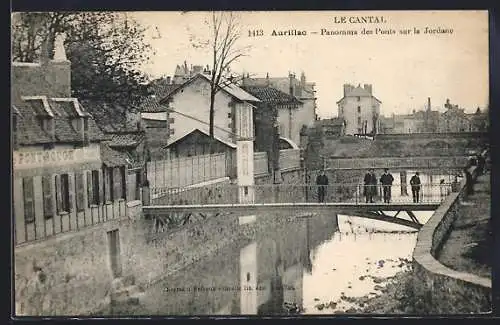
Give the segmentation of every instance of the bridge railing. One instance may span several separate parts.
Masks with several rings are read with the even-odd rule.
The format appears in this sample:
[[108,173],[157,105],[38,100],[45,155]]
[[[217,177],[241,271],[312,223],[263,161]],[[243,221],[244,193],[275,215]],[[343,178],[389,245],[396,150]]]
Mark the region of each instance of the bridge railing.
[[[353,184],[343,183],[345,184],[330,184],[326,186],[322,186],[307,184],[280,184],[258,185],[244,187],[232,184],[218,184],[192,188],[153,188],[151,193],[162,192],[162,196],[152,201],[151,205],[228,204],[239,203],[239,193],[243,190],[254,194],[254,203],[303,203],[310,202],[349,203],[366,204],[370,199],[370,195],[374,203],[384,202],[384,185],[366,186],[357,183]],[[431,184],[422,184],[415,194],[418,197],[414,199],[411,186],[407,184],[394,184],[386,188],[390,191],[390,198],[389,203],[439,203],[454,190],[454,183],[433,183]]]
[[403,168],[410,169],[456,168],[461,168],[467,165],[467,157],[463,156],[454,156],[452,157],[395,157],[353,158],[331,157],[326,161],[326,167],[330,169],[357,169],[380,168],[399,169]]

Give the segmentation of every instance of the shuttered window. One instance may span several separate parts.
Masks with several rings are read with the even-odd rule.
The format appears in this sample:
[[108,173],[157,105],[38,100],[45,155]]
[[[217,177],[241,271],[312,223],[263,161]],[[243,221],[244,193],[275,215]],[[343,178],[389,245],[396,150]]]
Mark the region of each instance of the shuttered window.
[[122,190],[122,194],[121,198],[125,199],[126,201],[127,197],[127,182],[126,177],[127,177],[126,173],[126,169],[123,165],[121,168],[120,166],[121,182]]
[[77,173],[75,176],[75,183],[76,203],[76,207],[77,211],[83,211],[85,208],[85,201],[84,192],[85,188],[84,183],[84,174],[82,173]]
[[90,208],[90,205],[98,205],[100,202],[100,193],[99,176],[99,172],[98,170],[95,170],[87,172],[87,184],[88,202]]
[[113,175],[113,168],[106,168],[104,169],[105,177],[105,200],[108,201],[113,201],[114,197],[114,193],[113,192],[114,188]]
[[42,179],[42,184],[43,204],[44,218],[49,219],[53,217],[53,210],[52,193],[51,180],[51,176],[43,176]]
[[113,168],[113,196],[115,200],[116,200],[122,197],[122,195],[121,190],[122,192],[121,181],[120,168],[116,167],[118,168]]
[[23,189],[24,211],[24,216],[25,222],[26,224],[33,223],[35,220],[34,203],[34,188],[33,179],[34,178],[31,177],[27,178],[23,178]]
[[63,174],[61,175],[56,175],[56,190],[57,210],[58,214],[65,212],[70,212],[70,199],[69,174]]

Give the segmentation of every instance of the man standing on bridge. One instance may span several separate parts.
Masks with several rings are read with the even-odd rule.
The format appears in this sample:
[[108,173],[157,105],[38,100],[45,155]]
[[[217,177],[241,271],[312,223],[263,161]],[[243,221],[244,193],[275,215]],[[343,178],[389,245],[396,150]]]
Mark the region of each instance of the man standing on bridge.
[[365,174],[364,181],[364,194],[366,198],[366,203],[374,203],[373,198],[375,196],[377,189],[376,187],[377,183],[377,179],[374,173],[374,169],[369,169],[368,173]]
[[383,187],[383,197],[384,203],[390,203],[391,195],[391,187],[394,180],[393,176],[389,173],[387,168],[384,169],[384,174],[381,176],[380,181]]
[[319,203],[324,202],[326,192],[326,188],[327,188],[329,182],[328,178],[325,174],[324,170],[321,170],[319,175],[318,175],[316,179],[316,183],[318,186],[318,201]]
[[410,179],[410,183],[412,191],[413,201],[414,203],[418,203],[419,201],[419,193],[421,185],[421,183],[418,172],[416,172],[414,176]]

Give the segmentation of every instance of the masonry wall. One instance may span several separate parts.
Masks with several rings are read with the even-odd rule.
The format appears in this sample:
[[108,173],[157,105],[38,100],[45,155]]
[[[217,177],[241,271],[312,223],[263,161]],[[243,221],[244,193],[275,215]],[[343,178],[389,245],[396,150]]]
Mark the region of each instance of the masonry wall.
[[491,305],[492,301],[491,280],[467,273],[453,270],[440,263],[435,257],[439,252],[450,231],[451,226],[456,218],[460,207],[460,202],[465,195],[463,182],[460,191],[456,193],[452,193],[434,213],[427,223],[423,226],[419,233],[416,246],[413,253],[413,271],[416,279],[413,290],[416,300],[420,302],[430,314],[446,314],[461,313],[465,314],[491,311]]

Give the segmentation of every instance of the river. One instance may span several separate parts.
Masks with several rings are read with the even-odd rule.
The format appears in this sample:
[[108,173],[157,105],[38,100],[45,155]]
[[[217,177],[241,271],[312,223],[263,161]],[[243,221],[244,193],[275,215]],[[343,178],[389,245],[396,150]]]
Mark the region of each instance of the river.
[[[349,302],[351,297],[373,296],[382,294],[383,283],[401,271],[408,270],[417,235],[417,231],[401,226],[339,214],[337,222],[333,213],[301,218],[289,218],[290,221],[276,229],[267,229],[255,234],[253,238],[235,243],[185,269],[181,270],[146,289],[138,305],[114,310],[112,314],[125,315],[238,315],[315,314],[331,314],[358,306],[360,302]],[[416,215],[422,223],[428,220],[432,212],[415,211]],[[270,216],[258,216],[265,219]]]

